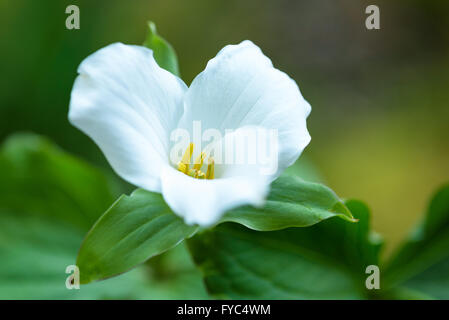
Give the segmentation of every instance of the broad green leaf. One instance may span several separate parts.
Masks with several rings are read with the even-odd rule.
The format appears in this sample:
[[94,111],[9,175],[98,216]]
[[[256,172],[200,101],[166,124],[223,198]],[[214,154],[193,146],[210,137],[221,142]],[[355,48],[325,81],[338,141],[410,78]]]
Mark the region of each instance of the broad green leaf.
[[156,26],[151,20],[148,24],[148,34],[146,39],[143,45],[153,50],[154,57],[159,66],[177,76],[181,76],[180,75],[177,58],[174,48],[164,39],[157,33]]
[[147,276],[142,268],[107,282],[96,283],[90,286],[83,286],[78,290],[74,289],[68,290],[65,285],[68,276],[65,272],[67,266],[74,265],[76,254],[84,234],[77,228],[47,217],[39,217],[34,214],[21,213],[21,214],[0,210],[0,299],[111,299],[138,298],[146,296],[146,290],[144,286]]
[[81,247],[77,260],[77,264],[80,269],[81,283],[86,283],[111,277],[123,273],[144,262],[148,259],[165,251],[175,246],[183,240],[193,235],[198,227],[185,225],[183,220],[174,214],[166,204],[161,195],[143,190],[138,189],[129,196],[122,196],[102,215],[89,232]]
[[111,279],[81,286],[79,290],[68,290],[65,286],[66,279],[69,275],[65,273],[65,269],[68,265],[72,265],[84,234],[77,229],[45,217],[37,219],[33,216],[19,215],[0,210],[0,299],[207,299],[208,297],[199,272],[190,260],[190,256],[181,245],[161,255],[159,261],[152,261],[147,265],[143,265],[127,273]]
[[386,270],[386,278],[387,284],[391,287],[400,286],[410,290],[414,290],[435,298],[444,299],[449,299],[449,188],[449,184],[440,189],[432,199],[423,222],[417,227],[410,237],[399,250],[397,254],[393,257]]
[[236,222],[242,224],[251,229],[262,231],[270,231],[282,229],[289,227],[303,227],[310,226],[332,217],[338,217],[348,221],[356,222],[351,213],[344,204],[335,194],[332,190],[322,184],[307,182],[297,177],[293,176],[283,175],[271,184],[271,190],[265,205],[261,208],[255,208],[251,206],[244,206],[227,212],[223,217],[222,222]]
[[207,295],[199,272],[194,266],[184,248],[180,246],[161,255],[158,261],[153,261],[116,278],[81,286],[80,290],[68,290],[65,286],[66,279],[69,275],[65,273],[66,267],[75,264],[76,256],[85,235],[99,215],[110,206],[117,193],[110,186],[109,179],[96,169],[62,151],[44,138],[30,134],[19,134],[11,137],[2,145],[0,152],[0,299],[173,299],[205,299]]
[[84,299],[140,297],[145,292],[142,286],[145,275],[143,271],[139,270],[115,279],[109,283],[96,284],[79,290],[68,290],[65,286],[66,279],[69,275],[65,273],[66,267],[75,263],[75,258],[81,242],[90,225],[98,218],[98,210],[105,210],[115,196],[106,177],[96,169],[68,155],[42,137],[30,134],[19,134],[11,137],[1,146],[0,154],[0,299]]
[[354,217],[360,219],[359,223],[349,223],[341,219],[329,219],[308,228],[291,228],[280,231],[262,232],[254,231],[234,223],[225,223],[211,230],[200,233],[187,241],[195,262],[203,272],[205,282],[209,292],[217,298],[246,299],[359,299],[368,297],[370,293],[365,288],[366,266],[378,263],[378,255],[381,242],[369,232],[369,211],[363,203],[356,201],[349,201],[345,204],[352,210]]
[[151,299],[209,299],[205,286],[202,280],[201,274],[194,264],[184,242],[168,251],[149,260],[146,265],[149,269],[148,275],[151,282],[147,284],[147,288],[145,297]]
[[82,230],[88,230],[102,212],[107,209],[116,197],[116,190],[105,175],[95,168],[65,153],[44,138],[33,134],[16,134],[7,139],[2,146],[0,153],[0,208],[6,208],[10,211],[16,211],[18,215],[23,213],[41,216],[47,216],[78,227]]
[[[161,195],[142,190],[137,190],[129,197],[122,197],[102,216],[89,233],[81,248],[77,262],[81,270],[81,282],[85,283],[110,277],[124,272],[154,256],[174,246],[184,239],[189,237],[195,233],[198,228],[185,225],[181,219],[175,215],[165,203]],[[347,208],[329,188],[319,184],[306,182],[296,177],[289,177],[285,176],[273,183],[270,196],[264,208],[258,209],[248,206],[237,209],[227,213],[221,222],[230,221],[235,221],[256,230],[274,230],[294,226],[308,226],[335,216],[351,221],[355,221]]]

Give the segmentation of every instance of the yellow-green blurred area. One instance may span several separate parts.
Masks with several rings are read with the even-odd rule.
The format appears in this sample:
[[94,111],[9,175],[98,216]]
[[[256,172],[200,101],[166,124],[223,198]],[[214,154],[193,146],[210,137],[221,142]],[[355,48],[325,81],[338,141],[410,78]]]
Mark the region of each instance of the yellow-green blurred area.
[[[317,0],[311,1],[263,0],[194,0],[190,1],[172,0],[97,1],[85,0],[0,0],[0,142],[16,131],[32,131],[48,137],[64,149],[108,170],[109,166],[100,151],[91,140],[68,123],[67,114],[71,88],[80,62],[91,53],[113,42],[140,44],[144,41],[147,30],[146,20],[155,21],[160,34],[174,46],[178,55],[182,77],[187,84],[204,68],[207,62],[225,45],[249,39],[256,43],[272,60],[276,67],[286,72],[297,81],[304,96],[313,106],[308,124],[312,140],[303,155],[316,165],[326,183],[342,197],[362,199],[372,208],[374,229],[384,235],[387,243],[386,252],[390,252],[424,213],[429,198],[442,183],[449,180],[449,1],[389,1]],[[371,3],[380,7],[381,30],[365,29],[365,9]],[[65,8],[71,4],[79,5],[81,19],[80,30],[67,30]]]

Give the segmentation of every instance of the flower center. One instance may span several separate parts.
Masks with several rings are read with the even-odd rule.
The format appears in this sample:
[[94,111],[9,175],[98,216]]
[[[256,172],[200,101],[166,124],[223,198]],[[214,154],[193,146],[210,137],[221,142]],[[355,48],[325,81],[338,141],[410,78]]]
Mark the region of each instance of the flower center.
[[178,170],[191,177],[199,179],[214,179],[214,159],[211,157],[208,158],[208,164],[206,173],[201,171],[206,154],[202,151],[195,161],[192,168],[190,168],[190,162],[193,152],[194,146],[191,142],[185,151],[181,160],[178,164]]

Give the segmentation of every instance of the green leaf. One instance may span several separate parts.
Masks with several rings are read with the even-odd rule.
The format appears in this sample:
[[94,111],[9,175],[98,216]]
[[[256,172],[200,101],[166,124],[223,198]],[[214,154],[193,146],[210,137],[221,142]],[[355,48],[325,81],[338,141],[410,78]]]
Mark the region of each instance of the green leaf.
[[146,295],[149,299],[209,299],[205,286],[202,280],[201,274],[194,264],[184,242],[168,251],[149,260],[146,265],[150,269],[148,273],[150,281]]
[[37,217],[33,214],[20,213],[20,214],[0,210],[0,299],[110,299],[139,298],[146,295],[144,284],[147,278],[143,269],[136,270],[107,282],[96,283],[88,286],[82,286],[80,290],[68,290],[65,285],[66,279],[69,275],[65,273],[66,267],[74,264],[76,254],[83,237],[83,232],[76,228],[47,217]]
[[289,227],[303,227],[310,226],[332,217],[338,217],[348,221],[355,222],[356,220],[348,209],[332,190],[322,184],[307,182],[295,176],[291,176],[283,175],[271,184],[271,190],[265,205],[261,208],[257,208],[250,206],[244,206],[233,210],[226,213],[220,222],[236,222],[242,224],[251,229],[262,231],[270,231],[282,229]]
[[102,215],[89,232],[81,247],[77,260],[77,264],[80,269],[81,283],[86,283],[111,277],[123,273],[144,262],[151,257],[159,254],[175,246],[183,240],[193,235],[198,227],[185,225],[183,220],[174,214],[166,204],[161,195],[143,190],[139,188],[129,196],[122,196]]
[[387,284],[391,287],[401,286],[409,290],[414,290],[435,298],[442,299],[449,299],[449,191],[449,184],[439,190],[431,201],[424,221],[417,227],[409,238],[398,251],[396,255],[392,258],[385,272]]
[[153,261],[116,278],[83,286],[78,290],[68,290],[65,286],[66,279],[69,275],[65,273],[66,267],[75,264],[75,259],[83,238],[100,213],[108,208],[117,194],[110,181],[102,172],[67,154],[44,138],[33,134],[17,134],[5,141],[0,152],[0,299],[182,299],[206,299],[207,295],[199,272],[190,260],[189,256],[182,245],[161,255],[158,261]]
[[159,66],[177,76],[180,76],[177,57],[174,48],[167,41],[157,34],[156,26],[151,20],[148,24],[149,29],[147,37],[143,45],[150,49],[153,49],[154,57]]
[[378,254],[382,243],[369,232],[369,213],[367,207],[359,201],[349,201],[345,204],[353,211],[353,216],[361,220],[353,225],[341,219],[329,219],[308,228],[291,228],[281,231],[257,232],[234,223],[225,223],[211,230],[203,232],[187,241],[195,262],[202,271],[208,291],[217,298],[246,299],[352,299],[366,298],[370,293],[365,288],[366,266],[378,263]]
[[108,178],[98,170],[68,155],[42,137],[30,134],[19,134],[11,137],[3,144],[0,153],[0,299],[63,299],[138,298],[146,295],[145,281],[146,277],[144,270],[140,269],[105,283],[100,283],[77,290],[68,290],[65,286],[66,279],[69,275],[65,273],[66,267],[74,264],[76,255],[84,235],[92,224],[98,217],[98,210],[104,211],[110,204],[116,195]]
[[154,299],[204,299],[208,298],[200,273],[191,261],[188,252],[180,245],[164,254],[160,255],[160,259],[141,266],[127,273],[111,279],[81,286],[80,290],[68,290],[65,286],[66,279],[69,275],[65,273],[65,269],[68,265],[72,265],[82,239],[84,235],[78,229],[47,218],[36,219],[32,216],[23,214],[19,215],[0,210],[0,280],[0,299]]
[[116,198],[116,188],[102,172],[71,156],[62,151],[44,138],[36,135],[21,133],[12,136],[4,142],[0,152],[0,208],[6,208],[19,214],[25,213],[41,216],[47,216],[78,227],[82,230],[88,230],[99,216],[99,212],[104,212]]
[[[137,190],[129,197],[123,196],[104,214],[91,230],[82,246],[78,258],[77,263],[81,271],[81,282],[85,283],[110,277],[124,272],[154,256],[174,246],[184,239],[190,237],[196,232],[197,228],[193,226],[188,226],[183,223],[182,219],[176,216],[165,203],[161,195],[142,190]],[[235,221],[256,230],[275,230],[293,226],[308,226],[332,217],[339,217],[349,221],[355,221],[350,212],[331,190],[320,184],[306,182],[296,177],[281,177],[273,184],[270,196],[264,208],[258,209],[248,206],[237,209],[227,213],[221,222],[230,221]]]

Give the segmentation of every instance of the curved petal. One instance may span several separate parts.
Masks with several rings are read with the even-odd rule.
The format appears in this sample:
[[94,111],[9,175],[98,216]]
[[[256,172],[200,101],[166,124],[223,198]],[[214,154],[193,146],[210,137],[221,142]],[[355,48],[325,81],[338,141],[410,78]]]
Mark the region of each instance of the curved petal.
[[153,57],[153,52],[147,48],[116,43],[101,49],[84,60],[78,70],[79,74],[72,90],[69,114],[70,122],[93,139],[103,152],[114,170],[124,179],[135,185],[151,191],[160,191],[160,176],[163,166],[168,164],[169,134],[176,126],[183,112],[183,97],[187,87],[180,79],[159,67]]
[[205,180],[195,179],[184,174],[169,166],[164,168],[161,178],[162,186],[162,193],[165,200],[172,210],[178,215],[182,217],[187,224],[197,224],[203,226],[210,226],[217,222],[226,211],[241,205],[249,204],[257,206],[262,205],[269,189],[269,183],[263,182],[259,179],[254,179],[250,177],[240,176],[211,180]]
[[[251,204],[256,206],[262,205],[269,190],[269,186],[273,172],[269,169],[276,169],[278,152],[267,154],[266,144],[271,142],[267,137],[265,128],[248,126],[236,130],[227,134],[220,140],[203,149],[208,158],[213,151],[215,162],[215,180],[205,180],[195,179],[180,172],[170,167],[166,167],[161,178],[163,197],[175,213],[184,218],[185,222],[189,224],[198,224],[204,226],[215,224],[225,212],[231,209],[242,205]],[[261,148],[264,156],[260,158]],[[202,172],[207,172],[205,167]]]
[[223,138],[208,145],[203,149],[207,157],[213,156],[215,167],[215,177],[219,179],[240,176],[251,177],[254,179],[259,179],[264,178],[260,181],[271,181],[274,175],[278,172],[279,150],[279,140],[276,133],[263,127],[255,126],[245,126],[224,134]]
[[311,109],[309,103],[304,100],[296,83],[289,76],[273,67],[270,59],[266,57],[256,45],[249,41],[244,41],[240,44],[226,46],[216,56],[208,62],[206,69],[195,78],[186,94],[185,103],[185,112],[179,125],[192,132],[192,122],[201,120],[202,130],[215,129],[222,131],[249,125],[255,125],[277,130],[279,138],[279,170],[277,175],[296,160],[310,140],[306,125],[306,119]]

